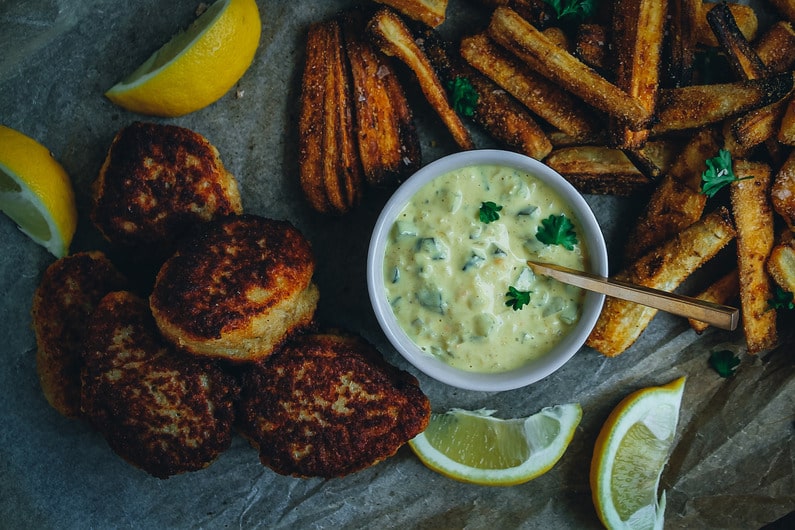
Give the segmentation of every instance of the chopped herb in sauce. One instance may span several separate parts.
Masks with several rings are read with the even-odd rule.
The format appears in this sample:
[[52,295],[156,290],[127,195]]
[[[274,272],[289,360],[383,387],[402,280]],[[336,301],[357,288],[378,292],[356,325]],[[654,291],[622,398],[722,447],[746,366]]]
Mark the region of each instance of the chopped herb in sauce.
[[510,286],[508,291],[506,294],[507,299],[505,305],[512,308],[514,311],[522,309],[523,306],[529,304],[531,291],[519,291],[514,286]]
[[479,217],[480,221],[487,224],[495,221],[500,218],[499,212],[503,207],[491,201],[485,201],[487,202],[482,202],[479,211]]
[[550,215],[547,219],[543,219],[536,234],[536,238],[541,242],[548,245],[561,245],[568,250],[573,250],[578,241],[574,227],[570,219],[563,214],[558,215]]

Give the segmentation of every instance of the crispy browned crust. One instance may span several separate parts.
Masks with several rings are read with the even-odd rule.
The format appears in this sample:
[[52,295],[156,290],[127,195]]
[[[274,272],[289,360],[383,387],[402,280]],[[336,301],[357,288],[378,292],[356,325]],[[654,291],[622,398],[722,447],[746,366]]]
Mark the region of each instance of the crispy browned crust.
[[446,42],[431,29],[421,34],[420,45],[442,80],[448,85],[458,78],[467,79],[478,95],[477,102],[473,107],[472,119],[478,124],[493,138],[508,148],[539,160],[543,159],[551,150],[552,146],[544,131],[522,104],[493,82],[466,63],[456,54],[450,52],[451,43]]
[[[718,304],[727,304],[733,301],[739,294],[739,277],[737,269],[733,269],[721,277],[695,296],[698,299]],[[693,319],[688,319],[691,328],[698,333],[702,333],[709,327],[708,323]]]
[[390,7],[412,19],[423,23],[433,28],[440,26],[445,21],[448,2],[447,0],[374,0],[379,3]]
[[700,128],[743,113],[771,104],[785,97],[793,89],[793,77],[790,72],[769,77],[726,83],[707,85],[693,85],[680,88],[664,89],[660,91],[657,115],[659,122],[652,127],[652,134],[659,134],[679,130]]
[[419,138],[415,128],[412,110],[409,106],[403,88],[389,59],[368,40],[363,38],[364,24],[359,11],[350,11],[343,17],[342,24],[346,55],[350,67],[352,83],[352,99],[355,106],[354,120],[357,142],[364,175],[369,185],[380,185],[393,183],[406,177],[418,169],[421,163],[421,152]]
[[795,250],[791,241],[784,243],[780,243],[775,246],[771,252],[766,265],[768,272],[778,286],[785,291],[795,294]]
[[409,29],[395,12],[387,8],[381,8],[373,15],[367,26],[367,32],[383,52],[400,60],[413,72],[425,97],[450,132],[457,145],[463,150],[474,149],[475,145],[469,132],[458,115],[452,107],[442,84],[430,61],[416,43],[414,37]]
[[701,218],[706,204],[706,196],[701,193],[701,175],[706,168],[705,160],[717,155],[719,147],[718,137],[714,130],[707,128],[696,133],[688,144],[684,147],[667,173],[654,190],[645,209],[630,231],[624,253],[627,260],[633,260]]
[[608,30],[604,25],[592,23],[582,23],[577,28],[574,45],[575,55],[584,63],[597,70],[602,70],[608,66],[607,55],[607,51],[609,43]]
[[[654,114],[659,87],[661,58],[667,18],[667,0],[617,0],[614,4],[612,31],[615,57],[615,85],[637,100],[650,114]],[[636,150],[642,148],[649,136],[648,128],[631,130],[627,125],[614,120],[611,128],[613,145],[619,148]]]
[[668,14],[667,35],[668,49],[667,56],[662,73],[665,77],[665,86],[684,86],[690,84],[692,80],[699,33],[699,18],[702,0],[668,0]]
[[361,202],[363,177],[354,130],[350,72],[344,53],[341,29],[337,18],[312,24],[307,33],[305,66],[303,70],[299,117],[299,180],[305,196],[311,207],[320,213],[333,214],[346,213]]
[[196,224],[232,214],[242,213],[242,205],[237,183],[233,175],[226,170],[215,147],[203,136],[186,128],[162,124],[135,122],[116,133],[98,176],[93,185],[91,219],[107,240],[123,248],[150,253],[171,251],[175,241],[187,230]]
[[88,251],[74,254],[57,260],[46,269],[34,294],[32,306],[32,323],[37,345],[36,360],[37,372],[44,395],[51,406],[64,416],[75,417],[80,416],[80,370],[82,365],[81,356],[85,334],[86,321],[104,295],[109,292],[125,288],[126,280],[101,251]]
[[737,229],[737,243],[738,267],[740,282],[740,295],[743,325],[749,353],[756,354],[774,347],[778,339],[776,324],[776,311],[770,307],[768,302],[772,297],[772,285],[765,266],[774,244],[773,213],[769,197],[771,182],[771,170],[767,165],[743,160],[734,160],[734,174],[742,180],[732,183],[730,190],[732,210]]
[[774,210],[780,215],[791,230],[795,228],[795,151],[793,151],[779,169],[776,173],[771,190],[771,200]]
[[[733,2],[727,4],[728,9],[742,35],[746,40],[751,41],[755,40],[759,25],[758,17],[755,10],[751,6]],[[719,39],[716,35],[707,18],[710,10],[717,4],[713,2],[705,2],[702,0],[696,0],[699,5],[697,27],[697,43],[710,47],[719,46]]]
[[795,62],[795,30],[790,22],[782,21],[776,21],[754,44],[754,48],[757,54],[771,72],[780,73],[790,70]]
[[211,363],[179,354],[162,340],[152,319],[145,301],[128,292],[113,292],[103,298],[89,320],[84,357],[82,397],[83,413],[93,426],[103,435],[112,449],[130,463],[159,478],[206,467],[231,444],[236,386],[232,379]]
[[[721,207],[672,237],[667,241],[642,256],[616,275],[617,279],[670,292],[680,285],[690,274],[713,257],[735,237],[735,231],[728,210]],[[610,357],[619,355],[632,345],[647,327],[658,310],[607,296],[602,312],[586,343],[604,355]]]
[[603,111],[634,129],[638,129],[647,125],[652,115],[639,101],[608,81],[594,70],[565,50],[554,44],[535,27],[509,8],[499,7],[494,11],[487,30],[489,36],[528,64],[528,66],[560,85],[594,107]]
[[477,34],[463,38],[460,44],[460,53],[465,61],[518,100],[533,113],[561,131],[581,140],[595,136],[600,128],[594,117],[580,101],[538,73],[528,68],[512,55],[499,47],[486,34]]
[[786,103],[776,135],[778,141],[786,145],[795,145],[795,96],[790,96],[789,100]]
[[285,347],[263,363],[249,365],[243,376],[243,390],[239,406],[239,426],[242,433],[258,449],[262,463],[280,474],[304,477],[340,477],[373,465],[393,455],[402,445],[425,429],[430,417],[430,403],[413,376],[386,363],[375,348],[357,336],[334,333],[300,335],[288,342]]
[[791,0],[770,0],[770,4],[779,12],[791,22],[795,22],[795,3]]
[[312,282],[315,263],[309,243],[292,224],[251,215],[245,215],[212,222],[206,225],[193,237],[183,242],[176,254],[167,260],[158,274],[150,300],[151,309],[160,330],[168,340],[180,348],[195,354],[229,359],[235,361],[263,359],[292,332],[311,323],[319,296],[317,288]]
[[728,4],[716,4],[708,9],[706,18],[727,58],[733,70],[740,78],[749,79],[755,79],[768,76],[770,72],[739,28]]

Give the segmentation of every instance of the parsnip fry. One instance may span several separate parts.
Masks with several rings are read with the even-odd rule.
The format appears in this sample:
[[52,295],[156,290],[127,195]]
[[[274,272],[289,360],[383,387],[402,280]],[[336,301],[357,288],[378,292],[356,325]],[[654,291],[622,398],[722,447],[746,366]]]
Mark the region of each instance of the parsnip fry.
[[784,144],[792,146],[795,145],[795,96],[791,96],[782,115],[777,136],[778,141]]
[[607,67],[606,55],[609,41],[607,31],[604,25],[590,23],[586,23],[578,26],[575,41],[575,55],[586,64],[597,70]]
[[323,213],[345,213],[361,200],[363,178],[353,130],[349,72],[343,56],[343,46],[340,25],[336,19],[313,24],[308,31],[306,61],[303,73],[299,117],[299,178],[303,192],[311,206],[317,211]]
[[516,59],[500,48],[487,36],[482,33],[461,39],[460,55],[473,67],[489,78],[523,104],[532,112],[559,130],[578,139],[590,138],[596,135],[599,128],[593,116],[588,113],[580,101],[558,87],[546,78],[524,66]]
[[[616,86],[638,101],[650,114],[654,113],[659,86],[660,63],[667,12],[667,0],[617,0],[613,6],[613,44],[617,59],[616,64]],[[635,150],[641,148],[648,141],[649,129],[633,130],[618,120],[611,124],[613,145],[618,148]]]
[[735,73],[744,79],[756,79],[765,77],[771,74],[768,69],[752,47],[750,43],[741,32],[727,3],[720,3],[709,9],[706,16],[708,22],[725,53]]
[[795,31],[791,23],[783,21],[777,21],[755,42],[754,47],[757,54],[767,67],[774,73],[781,73],[791,69],[795,61]]
[[[758,31],[759,24],[758,17],[755,10],[751,6],[737,3],[730,3],[726,5],[731,12],[742,35],[749,41],[754,41]],[[707,13],[716,3],[697,0],[700,5],[696,33],[696,38],[698,43],[708,47],[714,47],[719,46],[718,38],[715,35],[707,19]]]
[[[714,256],[734,238],[735,232],[729,213],[725,208],[719,208],[638,259],[616,275],[618,279],[671,292],[698,268]],[[619,355],[632,345],[647,327],[658,310],[630,302],[608,297],[599,319],[586,344],[609,358]]]
[[422,33],[422,48],[441,78],[447,83],[455,83],[456,79],[469,81],[477,95],[477,101],[472,110],[472,119],[482,127],[496,140],[509,148],[539,160],[543,159],[551,151],[552,146],[544,131],[524,106],[492,81],[463,61],[459,55],[450,53],[450,43],[443,41],[432,29]]
[[791,22],[795,22],[795,0],[770,0],[770,3],[783,15]]
[[683,149],[663,179],[655,189],[645,209],[628,236],[624,254],[626,259],[633,260],[663,242],[674,234],[692,224],[701,218],[706,204],[706,196],[701,193],[701,175],[706,168],[705,160],[715,156],[719,149],[717,134],[712,129],[706,128],[699,131]]
[[669,0],[668,13],[669,17],[668,30],[668,59],[664,73],[666,74],[666,86],[677,87],[691,84],[698,38],[698,23],[701,6],[701,0]]
[[388,6],[408,17],[412,19],[423,23],[433,28],[437,27],[445,21],[448,2],[447,0],[374,0],[377,2]]
[[795,230],[795,151],[791,151],[790,154],[776,173],[771,190],[771,200],[774,210],[780,215],[791,230]]
[[566,51],[554,44],[537,29],[512,10],[504,7],[499,7],[494,11],[487,30],[490,37],[522,59],[532,68],[591,105],[603,111],[634,129],[640,129],[650,121],[651,113],[639,101],[608,81],[594,70]]
[[780,100],[793,89],[793,73],[784,73],[760,79],[708,85],[694,85],[685,87],[661,90],[658,105],[658,123],[652,127],[652,134],[658,134],[679,130],[699,128],[754,109],[760,108]]
[[413,116],[402,87],[394,69],[388,59],[367,40],[362,38],[363,22],[358,11],[345,13],[343,20],[343,31],[346,53],[351,69],[353,92],[355,127],[359,151],[365,177],[369,185],[381,185],[397,181],[417,170],[422,161],[419,140],[414,124]]
[[[696,295],[695,298],[706,301],[719,304],[728,304],[734,300],[739,294],[739,278],[737,269],[735,268],[711,284],[703,291]],[[693,319],[688,319],[691,328],[699,334],[704,332],[710,325],[704,322]]]
[[742,160],[734,160],[734,173],[740,180],[732,183],[730,189],[732,211],[737,231],[737,258],[740,283],[740,295],[743,325],[749,354],[756,354],[772,348],[778,340],[776,324],[776,312],[767,303],[772,297],[772,285],[764,265],[767,261],[774,244],[773,215],[769,197],[771,182],[771,171],[768,165]]
[[377,11],[368,24],[368,31],[383,52],[391,56],[395,56],[407,65],[414,73],[425,97],[447,127],[459,147],[464,150],[469,150],[475,147],[469,132],[450,104],[446,92],[428,59],[416,44],[412,34],[397,14],[385,7]]
[[766,265],[767,271],[779,287],[785,291],[791,293],[795,293],[795,249],[791,243],[781,243],[775,246],[772,251]]

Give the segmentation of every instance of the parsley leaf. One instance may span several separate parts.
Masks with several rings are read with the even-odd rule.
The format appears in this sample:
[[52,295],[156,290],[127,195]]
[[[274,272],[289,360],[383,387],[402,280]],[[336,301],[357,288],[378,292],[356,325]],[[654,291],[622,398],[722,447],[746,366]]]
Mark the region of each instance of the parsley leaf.
[[573,250],[575,245],[578,241],[574,227],[570,220],[563,213],[557,216],[551,215],[546,219],[542,220],[535,237],[541,242],[548,245],[561,245],[568,250]]
[[499,212],[503,207],[491,201],[481,202],[479,213],[479,217],[480,221],[487,224],[497,220],[500,218]]
[[751,177],[745,177],[742,179],[736,177],[733,171],[731,155],[729,151],[725,149],[720,149],[717,156],[706,160],[707,169],[702,174],[702,187],[701,192],[711,198],[723,187],[735,181],[743,180]]
[[514,311],[519,310],[525,305],[529,304],[531,291],[520,291],[510,285],[508,292],[504,295],[508,298],[505,303],[506,306],[511,307]]
[[788,309],[790,310],[795,309],[795,302],[793,299],[793,293],[787,291],[776,285],[774,289],[773,296],[772,298],[768,300],[768,305],[774,309]]
[[543,0],[553,8],[558,20],[569,18],[576,22],[580,22],[592,15],[596,8],[597,0]]
[[451,95],[451,102],[454,109],[458,114],[468,117],[472,117],[474,113],[475,107],[479,99],[479,95],[469,80],[464,77],[458,76],[447,83],[447,88]]
[[709,365],[722,377],[727,378],[731,376],[740,362],[739,358],[734,355],[734,353],[728,350],[723,350],[719,351],[713,351],[709,358]]

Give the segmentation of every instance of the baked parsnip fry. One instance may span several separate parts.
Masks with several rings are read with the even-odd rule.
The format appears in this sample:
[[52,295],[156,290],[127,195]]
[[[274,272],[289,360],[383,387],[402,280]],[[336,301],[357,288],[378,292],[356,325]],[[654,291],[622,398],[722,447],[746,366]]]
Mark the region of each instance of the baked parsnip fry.
[[359,12],[348,12],[342,17],[343,33],[347,58],[350,65],[352,82],[352,95],[355,108],[354,118],[356,135],[364,175],[369,185],[380,185],[397,181],[417,170],[421,162],[421,153],[419,139],[414,124],[412,112],[409,106],[402,86],[389,60],[368,40],[362,39],[363,23]]
[[[675,235],[664,243],[645,254],[615,276],[618,279],[671,292],[681,284],[688,276],[714,256],[734,238],[735,232],[728,210],[722,207]],[[635,342],[656,314],[657,310],[631,302],[607,297],[601,315],[585,344],[611,358],[622,353]]]
[[299,178],[303,192],[311,206],[317,211],[323,213],[345,213],[359,202],[362,192],[362,175],[353,129],[349,74],[344,56],[341,28],[336,19],[313,24],[308,31],[306,49],[306,61],[303,72],[299,116]]
[[739,117],[732,121],[730,130],[734,140],[743,148],[751,148],[770,139],[776,139],[782,119],[787,107],[787,100],[783,99],[769,105],[751,111]]
[[442,79],[447,85],[468,82],[474,90],[478,100],[471,108],[471,118],[485,130],[490,136],[510,149],[520,152],[538,160],[543,159],[551,151],[552,146],[544,131],[524,106],[492,81],[464,62],[457,53],[453,54],[450,50],[451,44],[443,40],[431,30],[422,33],[421,46],[427,56]]
[[600,129],[595,120],[580,101],[547,79],[523,65],[520,61],[494,43],[487,35],[479,34],[461,39],[460,54],[469,64],[494,82],[519,101],[532,112],[559,130],[577,139],[585,139],[595,136]]
[[782,114],[778,130],[776,134],[778,141],[784,144],[792,146],[795,145],[795,96],[790,96],[783,113]]
[[673,131],[699,128],[770,104],[780,100],[793,89],[793,73],[782,73],[774,76],[758,79],[707,85],[695,85],[678,88],[661,89],[658,104],[658,123],[652,127],[652,134],[659,134]]
[[591,105],[617,119],[634,129],[639,129],[647,125],[652,115],[639,101],[608,81],[594,70],[568,52],[555,45],[537,29],[512,10],[504,7],[499,7],[494,11],[487,30],[489,36],[528,64],[532,68]]
[[791,151],[787,158],[776,173],[771,190],[771,201],[774,209],[783,219],[790,229],[795,231],[795,151]]
[[406,64],[414,73],[425,97],[437,113],[450,132],[457,145],[463,150],[472,150],[475,146],[470,134],[457,114],[451,106],[445,90],[440,81],[429,60],[417,45],[411,32],[397,14],[389,9],[382,8],[375,13],[367,25],[367,30],[381,50],[388,55],[396,57]]
[[607,66],[606,54],[608,45],[608,33],[606,27],[600,24],[590,23],[585,23],[578,26],[574,45],[575,51],[575,55],[586,64],[595,69],[600,70]]
[[699,20],[702,0],[668,0],[668,51],[666,65],[664,71],[666,79],[665,85],[674,87],[683,86],[691,84],[698,41]]
[[412,19],[423,23],[433,28],[439,27],[445,20],[448,0],[374,0],[377,2],[390,7]]
[[740,296],[743,326],[747,343],[748,353],[756,354],[772,348],[778,340],[776,324],[776,311],[769,306],[768,302],[772,297],[772,284],[764,265],[767,261],[774,244],[773,215],[769,197],[771,182],[771,169],[765,164],[740,160],[734,160],[734,173],[739,180],[732,183],[730,187],[731,208],[737,231],[737,258],[740,283]]
[[[737,269],[735,268],[730,271],[711,284],[703,291],[695,295],[695,298],[706,301],[719,304],[730,304],[739,294],[739,277]],[[691,328],[699,334],[704,332],[709,326],[709,324],[695,319],[688,319]]]
[[[630,196],[642,191],[648,191],[652,184],[625,155],[622,151],[604,146],[587,145],[556,148],[543,161],[563,176],[582,193],[597,194],[608,194],[622,196]],[[649,141],[645,150],[655,164],[667,170],[676,154],[672,144],[665,142]]]
[[795,0],[770,0],[770,4],[771,4],[786,18],[791,22],[795,22]]
[[707,196],[701,193],[701,175],[706,168],[705,160],[715,156],[719,149],[718,135],[710,128],[705,128],[696,133],[679,154],[673,164],[653,192],[645,209],[629,233],[624,251],[625,259],[633,260],[701,218],[706,204]]
[[766,265],[767,271],[779,287],[785,291],[795,294],[795,249],[792,245],[792,242],[777,244],[771,252]]
[[[730,11],[742,35],[749,41],[754,41],[758,31],[759,23],[756,11],[748,5],[735,3],[730,3],[726,6]],[[698,44],[710,47],[714,47],[719,46],[719,41],[712,29],[707,18],[708,11],[718,4],[701,0],[696,0],[699,5],[698,19],[696,29],[696,39]]]
[[[667,0],[615,0],[612,24],[613,45],[616,56],[616,86],[638,101],[650,114],[654,113],[659,86],[660,63],[667,12]],[[641,149],[649,137],[649,129],[632,130],[619,120],[613,120],[611,127],[613,145],[619,149]]]
[[795,61],[795,31],[791,23],[784,21],[777,21],[755,42],[754,47],[757,54],[772,73],[781,73],[791,69]]
[[718,3],[708,10],[706,18],[716,37],[719,44],[725,53],[735,73],[742,79],[756,79],[769,76],[770,72],[739,28],[728,5],[724,3]]

